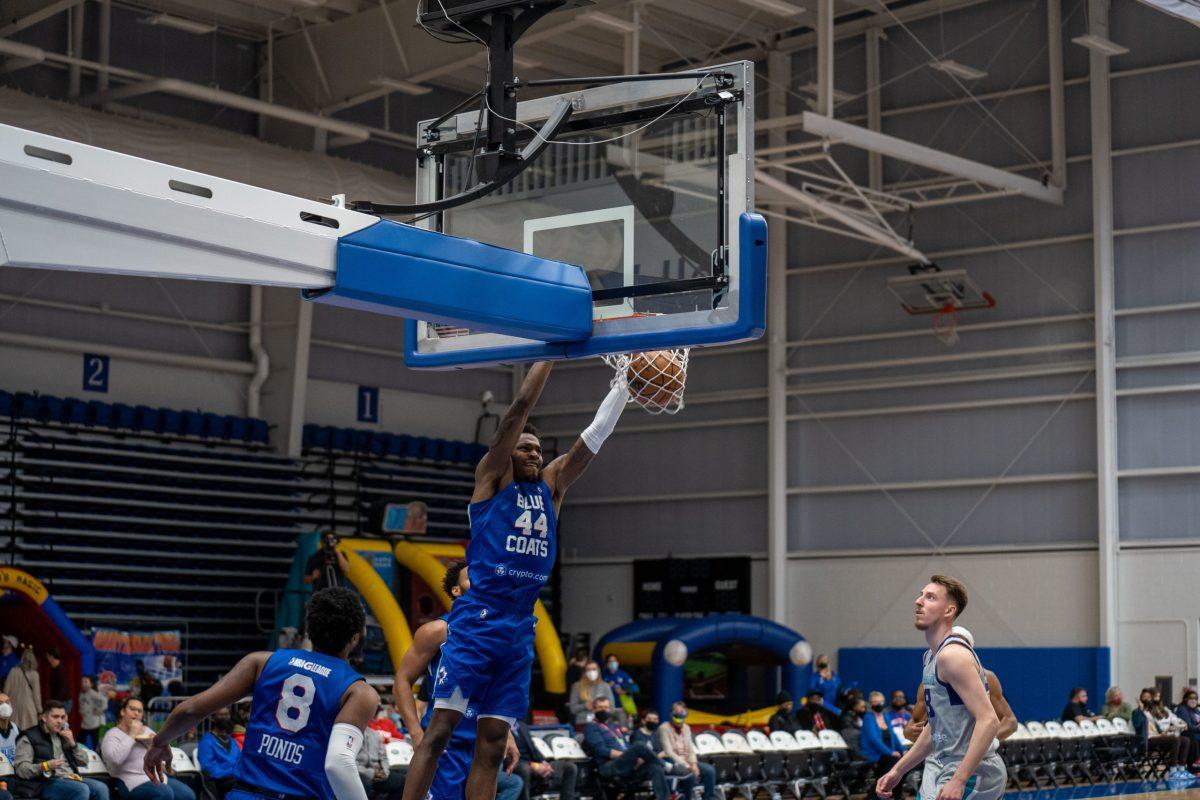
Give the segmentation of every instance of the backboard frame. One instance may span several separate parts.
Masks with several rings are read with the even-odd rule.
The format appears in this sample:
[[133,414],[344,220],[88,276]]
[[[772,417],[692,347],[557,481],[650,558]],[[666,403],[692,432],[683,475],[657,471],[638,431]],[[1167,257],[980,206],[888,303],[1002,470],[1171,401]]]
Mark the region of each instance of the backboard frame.
[[[576,112],[569,127],[600,119],[613,119],[612,125],[624,124],[633,107],[665,108],[719,104],[721,124],[731,127],[733,146],[714,160],[721,193],[713,193],[719,204],[716,276],[724,269],[723,288],[714,291],[714,308],[656,316],[630,315],[633,307],[628,301],[616,305],[623,311],[596,315],[593,336],[578,342],[549,344],[517,337],[483,333],[445,338],[432,337],[432,325],[420,320],[406,321],[406,365],[417,368],[446,368],[593,356],[638,350],[722,344],[757,338],[765,328],[765,292],[760,306],[755,286],[743,287],[742,277],[748,269],[761,269],[765,288],[765,229],[765,222],[751,213],[754,207],[754,63],[742,61],[695,70],[728,77],[724,79],[685,77],[606,84],[518,103],[516,119],[535,128],[550,115],[562,98],[569,98]],[[418,125],[418,140],[426,143],[418,153],[416,196],[418,204],[439,199],[445,178],[439,154],[468,148],[476,135],[478,111],[468,111],[437,120],[424,121]],[[444,216],[436,213],[415,224],[440,231]],[[717,135],[724,151],[725,135]]]

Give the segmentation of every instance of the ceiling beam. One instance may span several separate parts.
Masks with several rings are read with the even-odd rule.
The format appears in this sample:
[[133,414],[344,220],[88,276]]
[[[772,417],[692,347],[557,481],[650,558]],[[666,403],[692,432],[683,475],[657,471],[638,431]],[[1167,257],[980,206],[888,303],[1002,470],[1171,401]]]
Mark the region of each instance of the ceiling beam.
[[0,19],[3,25],[0,29],[0,38],[6,38],[20,31],[37,24],[81,3],[84,0],[53,0],[53,2],[24,3],[20,4],[14,3],[6,8],[5,19]]

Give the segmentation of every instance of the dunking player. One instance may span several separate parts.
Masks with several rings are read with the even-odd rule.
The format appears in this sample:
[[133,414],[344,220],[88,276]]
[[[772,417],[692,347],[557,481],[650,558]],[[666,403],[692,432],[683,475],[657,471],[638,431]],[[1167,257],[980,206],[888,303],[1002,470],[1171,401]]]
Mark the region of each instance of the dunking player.
[[437,768],[437,762],[469,704],[478,711],[476,747],[466,787],[466,800],[493,800],[498,773],[512,723],[525,717],[529,696],[535,620],[531,613],[539,591],[548,579],[555,560],[557,516],[566,490],[583,472],[615,426],[627,398],[625,386],[616,384],[602,403],[596,417],[567,453],[544,467],[538,434],[526,422],[546,383],[552,365],[541,361],[531,367],[517,396],[501,420],[489,450],[476,469],[475,485],[469,512],[472,536],[466,553],[472,589],[456,601],[447,619],[447,634],[433,691],[435,709],[409,767],[403,800],[424,800]]
[[[423,717],[418,714],[412,686],[423,673],[426,677],[421,690],[430,689],[435,683],[440,661],[439,654],[447,635],[447,622],[442,618],[422,624],[413,635],[413,643],[406,651],[396,672],[393,688],[393,698],[414,745],[418,747],[434,711],[431,701]],[[438,761],[438,768],[426,800],[462,800],[476,738],[476,709],[469,706],[455,730],[447,748]],[[515,742],[510,736],[506,760],[508,769],[498,776],[497,797],[501,800],[513,800],[521,794],[523,786],[521,778],[510,773],[520,757]],[[466,562],[459,561],[447,568],[442,587],[454,602],[471,588]]]
[[346,661],[362,642],[366,615],[356,594],[337,586],[313,593],[306,608],[306,629],[315,651],[289,650],[250,653],[214,685],[177,705],[152,741],[144,760],[145,773],[156,783],[164,783],[170,741],[192,729],[199,721],[252,693],[252,710],[235,773],[236,783],[227,800],[368,800],[357,770],[356,756],[362,744],[363,730],[378,708],[379,696]]
[[921,800],[999,800],[1005,790],[1007,778],[1005,766],[996,752],[995,737],[1001,726],[989,698],[983,668],[966,638],[951,631],[955,620],[967,606],[967,593],[962,583],[948,576],[934,575],[916,600],[915,626],[923,632],[930,649],[926,654],[922,682],[929,724],[922,729],[915,743],[892,769],[878,779],[876,791],[879,796],[888,797],[907,772],[927,757],[934,758],[936,769],[927,772],[921,786]]

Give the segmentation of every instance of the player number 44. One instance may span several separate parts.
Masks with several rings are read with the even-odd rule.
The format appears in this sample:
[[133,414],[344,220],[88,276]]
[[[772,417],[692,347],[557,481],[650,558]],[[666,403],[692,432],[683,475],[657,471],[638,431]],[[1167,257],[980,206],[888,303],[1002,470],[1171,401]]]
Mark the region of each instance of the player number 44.
[[532,535],[533,530],[537,532],[541,538],[546,538],[548,531],[548,521],[545,512],[540,513],[536,520],[533,519],[531,510],[525,510],[514,523],[514,527],[521,529],[524,535]]

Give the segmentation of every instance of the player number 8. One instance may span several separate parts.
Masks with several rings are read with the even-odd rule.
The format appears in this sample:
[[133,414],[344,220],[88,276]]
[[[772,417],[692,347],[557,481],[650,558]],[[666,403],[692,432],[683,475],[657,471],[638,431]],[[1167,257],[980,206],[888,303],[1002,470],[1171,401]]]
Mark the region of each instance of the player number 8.
[[[284,681],[276,712],[276,721],[282,729],[293,733],[298,732],[306,726],[309,718],[311,705],[315,697],[315,684],[309,676],[301,674],[293,674]],[[296,716],[292,717],[289,713],[291,709],[296,709]],[[301,690],[301,694],[296,693],[297,688]]]
[[548,521],[545,512],[541,513],[535,521],[532,518],[532,512],[529,510],[525,510],[514,523],[514,527],[521,529],[524,535],[532,535],[532,531],[537,531],[541,538],[546,538],[548,531]]

